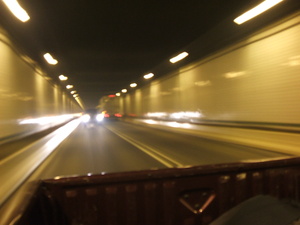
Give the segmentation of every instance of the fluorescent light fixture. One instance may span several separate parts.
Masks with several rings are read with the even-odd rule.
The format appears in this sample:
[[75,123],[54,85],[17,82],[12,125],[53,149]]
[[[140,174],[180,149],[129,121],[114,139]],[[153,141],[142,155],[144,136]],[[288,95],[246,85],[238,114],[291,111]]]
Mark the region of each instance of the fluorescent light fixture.
[[127,89],[122,89],[121,92],[123,93],[127,93]]
[[17,18],[23,22],[27,22],[30,18],[26,11],[21,7],[17,1],[18,0],[3,0],[3,1],[9,9]]
[[75,86],[71,85],[67,85],[66,87],[67,89],[71,89]]
[[52,57],[50,53],[46,53],[45,55],[44,53],[44,57],[47,62],[52,65],[55,65],[59,62],[57,60]]
[[60,75],[59,78],[61,81],[65,81],[68,80],[68,77],[64,76],[65,75]]
[[137,84],[136,83],[132,83],[131,82],[130,87],[133,87],[131,88],[137,87]]
[[72,95],[76,93],[76,91],[74,90],[70,92]]
[[118,92],[117,94],[116,92],[116,96],[120,96],[122,94]]
[[188,56],[188,53],[187,52],[183,52],[178,55],[174,57],[169,60],[171,63],[175,63],[183,59]]
[[79,96],[78,94],[74,94],[73,97],[75,98]]
[[150,74],[147,74],[143,76],[145,80],[146,79],[149,79],[153,77],[155,75],[152,73],[148,73]]
[[283,1],[284,0],[266,0],[264,1],[255,7],[251,9],[235,19],[234,20],[235,23],[239,25],[245,22],[262,13],[279,3]]

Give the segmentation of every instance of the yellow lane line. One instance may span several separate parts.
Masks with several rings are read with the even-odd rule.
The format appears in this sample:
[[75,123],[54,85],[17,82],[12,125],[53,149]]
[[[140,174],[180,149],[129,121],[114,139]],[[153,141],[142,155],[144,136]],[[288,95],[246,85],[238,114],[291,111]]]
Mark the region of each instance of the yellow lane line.
[[184,165],[177,161],[171,158],[152,148],[126,135],[110,127],[105,126],[107,129],[114,133],[118,136],[136,147],[142,151],[158,161],[164,165],[170,168],[174,167],[183,167]]

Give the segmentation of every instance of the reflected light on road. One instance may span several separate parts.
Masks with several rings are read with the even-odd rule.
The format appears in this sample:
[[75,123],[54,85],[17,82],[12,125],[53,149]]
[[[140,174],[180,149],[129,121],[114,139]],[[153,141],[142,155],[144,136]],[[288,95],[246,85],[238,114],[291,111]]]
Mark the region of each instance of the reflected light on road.
[[9,9],[17,18],[23,22],[27,22],[30,18],[27,12],[21,7],[17,1],[18,0],[3,0],[3,1]]
[[54,132],[55,134],[55,136],[47,142],[45,146],[53,151],[53,149],[54,149],[65,139],[74,131],[79,124],[78,120],[76,120],[71,122],[65,126],[60,128]]

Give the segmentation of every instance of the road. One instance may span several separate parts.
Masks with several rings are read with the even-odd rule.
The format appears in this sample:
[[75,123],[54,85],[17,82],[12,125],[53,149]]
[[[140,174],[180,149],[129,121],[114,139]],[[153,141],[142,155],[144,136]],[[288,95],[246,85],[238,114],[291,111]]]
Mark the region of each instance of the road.
[[58,176],[83,175],[89,173],[114,172],[140,170],[147,169],[171,167],[177,167],[198,165],[235,162],[246,160],[256,160],[269,158],[287,156],[285,154],[229,143],[202,138],[196,135],[182,134],[176,132],[172,132],[172,127],[167,130],[163,130],[145,126],[141,126],[122,122],[111,122],[100,125],[87,128],[82,124],[64,141],[46,161],[42,167],[42,178],[50,178]]
[[[6,148],[1,156],[0,165],[0,180],[6,181],[0,185],[1,192],[0,197],[0,225],[8,224],[17,219],[16,215],[22,214],[38,184],[37,180],[65,176],[71,176],[151,169],[157,169],[171,167],[181,167],[210,164],[237,162],[247,160],[263,160],[278,157],[286,157],[289,153],[281,153],[247,145],[218,139],[211,140],[212,134],[205,136],[202,129],[200,133],[189,128],[184,132],[175,128],[147,125],[141,125],[118,121],[105,123],[101,125],[87,127],[77,119],[31,143],[24,144],[20,150],[16,149],[17,144]],[[14,151],[10,155],[6,154],[14,147]],[[297,136],[289,135],[297,140]],[[221,137],[218,133],[214,136]]]

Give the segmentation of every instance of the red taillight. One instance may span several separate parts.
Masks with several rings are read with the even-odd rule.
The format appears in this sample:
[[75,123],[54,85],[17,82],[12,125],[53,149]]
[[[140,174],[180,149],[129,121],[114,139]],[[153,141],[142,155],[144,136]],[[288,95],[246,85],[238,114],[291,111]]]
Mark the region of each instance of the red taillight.
[[122,117],[122,115],[118,113],[114,114],[115,117]]
[[110,117],[110,115],[108,114],[104,114],[105,119],[106,118]]

